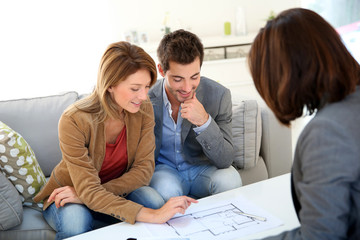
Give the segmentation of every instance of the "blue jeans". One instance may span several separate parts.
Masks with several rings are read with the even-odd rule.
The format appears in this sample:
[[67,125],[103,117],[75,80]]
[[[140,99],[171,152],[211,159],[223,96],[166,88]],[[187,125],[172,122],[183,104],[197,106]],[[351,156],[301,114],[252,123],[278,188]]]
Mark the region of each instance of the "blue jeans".
[[239,174],[235,168],[231,166],[225,169],[219,169],[211,165],[204,165],[194,166],[186,170],[180,171],[166,164],[157,164],[151,181],[150,186],[157,190],[166,202],[172,197],[186,195],[196,198],[200,198],[215,194],[236,188],[241,186],[242,182]]
[[[63,207],[57,208],[53,202],[42,214],[48,223],[56,232],[56,240],[58,240],[70,237],[96,229],[120,222],[120,220],[108,215],[93,211],[83,204],[67,204]],[[140,204],[146,207],[156,209],[160,208],[164,203],[164,201],[160,195],[153,189],[147,186],[144,186],[134,191],[127,196],[127,199]]]

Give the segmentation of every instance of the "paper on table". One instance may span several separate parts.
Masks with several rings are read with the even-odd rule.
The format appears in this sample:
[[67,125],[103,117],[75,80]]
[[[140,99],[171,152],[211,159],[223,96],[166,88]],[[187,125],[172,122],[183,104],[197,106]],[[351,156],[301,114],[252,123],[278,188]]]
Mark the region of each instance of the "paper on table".
[[[146,224],[146,226],[153,235],[153,237],[158,237],[163,236],[188,238],[192,240],[200,240],[205,239],[209,240],[214,239],[228,240],[245,236],[251,234],[257,233],[269,229],[274,228],[283,224],[280,220],[272,215],[256,206],[243,197],[236,196],[236,199],[232,199],[214,203],[209,205],[209,204],[200,200],[199,203],[191,205],[185,215],[177,215],[164,224]],[[247,216],[248,213],[252,216]]]

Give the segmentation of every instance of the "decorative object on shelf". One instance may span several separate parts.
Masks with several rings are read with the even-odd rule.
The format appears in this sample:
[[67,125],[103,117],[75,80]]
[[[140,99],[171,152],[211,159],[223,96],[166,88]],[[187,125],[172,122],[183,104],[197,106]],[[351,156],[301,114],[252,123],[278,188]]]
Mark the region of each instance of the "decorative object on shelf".
[[165,35],[171,32],[170,23],[170,12],[165,12],[165,16],[163,21],[163,25],[164,27],[160,30],[164,31],[164,33]]
[[132,36],[131,32],[125,32],[124,35],[124,40],[128,42],[132,42]]
[[224,34],[227,35],[231,35],[231,24],[228,20],[227,22],[224,22]]
[[141,32],[140,35],[139,42],[142,44],[150,42],[149,41],[148,34],[145,32]]
[[138,44],[139,43],[138,34],[136,30],[132,30],[134,31],[131,31],[132,38],[132,42],[136,44]]
[[236,8],[235,19],[235,34],[238,36],[246,35],[247,33],[246,21],[245,10],[243,7],[240,6]]
[[124,40],[131,43],[138,44],[139,44],[140,41],[138,36],[138,32],[135,30],[131,30],[124,33]]
[[267,21],[272,20],[276,17],[276,15],[274,11],[272,10],[271,10],[269,15],[267,19]]

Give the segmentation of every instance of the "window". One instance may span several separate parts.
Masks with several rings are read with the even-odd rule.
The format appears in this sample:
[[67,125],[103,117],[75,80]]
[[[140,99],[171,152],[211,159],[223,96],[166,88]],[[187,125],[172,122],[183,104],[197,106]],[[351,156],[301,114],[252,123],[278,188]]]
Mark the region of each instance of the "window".
[[356,60],[360,63],[360,0],[301,0],[302,7],[313,10],[319,14],[331,24],[339,33],[348,49],[352,54]]

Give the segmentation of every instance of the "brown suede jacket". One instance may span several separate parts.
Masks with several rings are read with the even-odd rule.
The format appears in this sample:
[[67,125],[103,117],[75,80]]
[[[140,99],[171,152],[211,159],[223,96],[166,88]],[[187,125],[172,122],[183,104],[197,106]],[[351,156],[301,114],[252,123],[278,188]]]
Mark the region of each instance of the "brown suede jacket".
[[59,136],[60,146],[62,153],[62,159],[52,172],[50,179],[34,199],[37,202],[44,200],[44,209],[51,205],[46,201],[54,189],[65,186],[73,186],[80,199],[88,208],[101,213],[107,214],[126,222],[133,224],[138,213],[143,206],[123,198],[133,191],[138,188],[149,184],[154,170],[154,151],[155,147],[154,128],[154,121],[152,105],[149,100],[141,104],[141,111],[134,114],[125,111],[125,122],[127,133],[127,145],[128,163],[126,172],[120,177],[112,180],[102,185],[98,175],[104,159],[106,146],[105,130],[104,123],[94,124],[94,115],[80,111],[75,113],[70,116],[65,113],[61,116],[59,123]]

